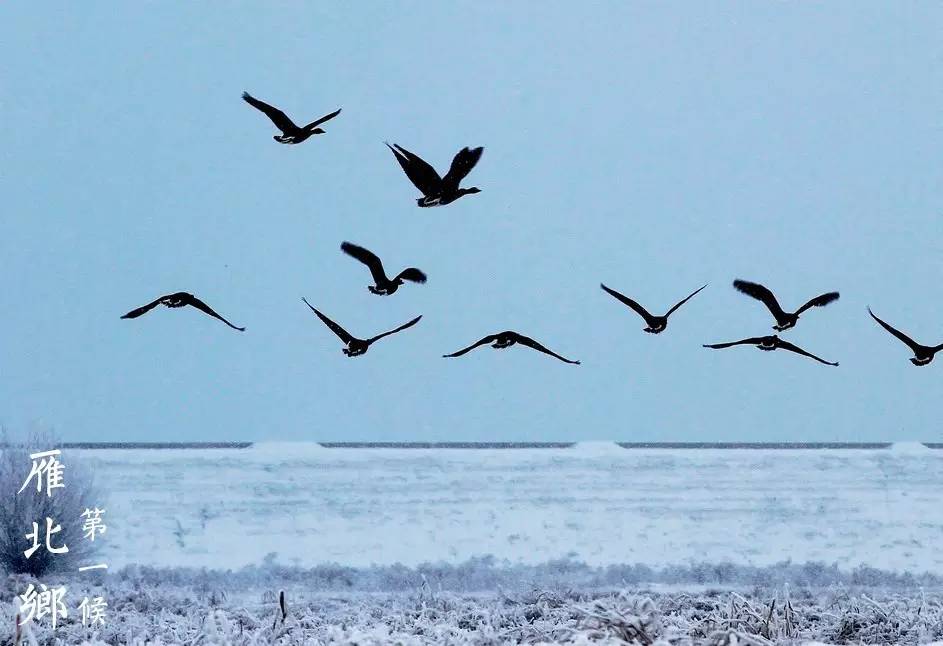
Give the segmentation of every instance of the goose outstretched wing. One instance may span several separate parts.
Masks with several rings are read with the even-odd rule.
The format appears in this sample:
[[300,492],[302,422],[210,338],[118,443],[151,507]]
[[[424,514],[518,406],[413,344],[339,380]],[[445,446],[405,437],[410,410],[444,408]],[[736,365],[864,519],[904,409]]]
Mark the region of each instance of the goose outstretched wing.
[[465,178],[479,161],[483,152],[483,147],[479,147],[472,149],[465,147],[454,156],[449,170],[442,180],[443,186],[446,190],[454,191],[458,189],[461,180]]
[[494,334],[487,336],[467,347],[450,354],[442,355],[446,358],[452,358],[461,356],[476,348],[486,344],[489,344],[496,340],[498,335]]
[[307,302],[306,298],[302,298],[303,301],[327,327],[337,335],[345,344],[349,344],[354,338],[346,330],[323,314]]
[[533,339],[520,335],[516,335],[516,339],[517,343],[531,348],[556,358],[569,364],[579,365],[581,361],[570,360],[552,351]]
[[841,293],[837,292],[830,292],[818,296],[810,300],[799,308],[796,313],[798,315],[813,307],[820,307],[825,306],[839,299]]
[[735,289],[764,303],[776,319],[778,320],[786,314],[771,291],[763,285],[738,279],[733,282]]
[[306,125],[304,129],[307,130],[312,130],[321,124],[337,116],[341,111],[340,107],[339,109],[316,120]]
[[349,242],[343,242],[341,248],[346,254],[356,259],[368,267],[375,282],[379,284],[388,280],[384,270],[382,262],[380,258],[365,248],[355,245]]
[[709,285],[706,284],[700,288],[696,290],[686,297],[674,305],[665,315],[666,318],[670,316],[674,312],[694,296]]
[[649,322],[653,317],[644,307],[632,299],[612,289],[601,283],[600,286],[603,290],[621,302],[632,309],[644,319]]
[[764,337],[753,337],[731,342],[711,344],[703,344],[703,347],[714,349],[723,349],[738,345],[756,345],[763,341]]
[[411,267],[404,270],[398,274],[397,278],[417,283],[424,284],[427,280],[427,276],[421,270]]
[[408,322],[394,329],[375,336],[367,340],[368,345],[373,343],[378,340],[390,335],[400,332],[418,323],[422,316],[420,315]]
[[442,186],[442,180],[433,167],[416,155],[396,144],[391,145],[385,142],[393,153],[406,175],[417,189],[427,196],[434,195],[440,191]]
[[872,318],[878,322],[882,327],[908,346],[916,353],[918,349],[923,347],[905,334],[890,325],[878,317],[868,308],[868,311]]
[[277,128],[286,134],[298,128],[287,115],[279,109],[253,97],[247,92],[243,92],[242,97],[247,103],[266,114]]
[[192,295],[188,294],[186,298],[187,304],[223,322],[230,327],[241,332],[246,330],[244,327],[236,326],[220,315],[204,302]]
[[150,303],[141,307],[135,309],[121,316],[122,319],[131,319],[136,318],[148,312],[158,306],[166,296],[163,296]]
[[787,350],[813,359],[821,363],[832,366],[838,366],[839,362],[829,362],[798,347],[789,342],[780,340],[778,347],[781,349]]

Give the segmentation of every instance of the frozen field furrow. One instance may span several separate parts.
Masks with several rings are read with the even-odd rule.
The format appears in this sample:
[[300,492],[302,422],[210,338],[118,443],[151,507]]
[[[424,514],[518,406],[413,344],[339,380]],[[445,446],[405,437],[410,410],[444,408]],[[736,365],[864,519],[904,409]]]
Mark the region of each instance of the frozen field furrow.
[[270,552],[285,564],[310,565],[331,561],[353,566],[434,561],[460,562],[479,554],[516,562],[537,563],[569,555],[595,565],[638,562],[653,565],[703,561],[764,565],[787,559],[943,573],[943,514],[938,506],[943,488],[943,452],[900,450],[787,450],[623,449],[607,443],[556,449],[327,449],[314,444],[261,444],[248,449],[164,450],[68,450],[92,461],[98,482],[108,493],[109,530],[106,554],[114,566],[132,562],[229,568],[260,562]]

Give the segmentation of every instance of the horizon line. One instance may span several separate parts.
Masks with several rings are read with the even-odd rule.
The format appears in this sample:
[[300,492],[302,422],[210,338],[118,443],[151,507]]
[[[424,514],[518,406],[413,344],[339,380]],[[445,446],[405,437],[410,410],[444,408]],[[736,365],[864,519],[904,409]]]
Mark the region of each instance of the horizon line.
[[[566,449],[588,444],[609,444],[625,449],[772,449],[786,450],[795,449],[840,449],[873,450],[888,449],[897,444],[921,445],[932,450],[943,449],[943,443],[937,442],[734,442],[727,441],[713,442],[694,441],[688,442],[665,441],[661,442],[578,441],[562,442],[498,442],[492,441],[470,442],[453,441],[443,442],[416,441],[412,442],[364,441],[323,442],[300,440],[283,442],[287,444],[313,444],[326,449]],[[57,446],[66,449],[101,450],[106,449],[247,449],[260,444],[282,443],[273,441],[191,442],[63,442]]]

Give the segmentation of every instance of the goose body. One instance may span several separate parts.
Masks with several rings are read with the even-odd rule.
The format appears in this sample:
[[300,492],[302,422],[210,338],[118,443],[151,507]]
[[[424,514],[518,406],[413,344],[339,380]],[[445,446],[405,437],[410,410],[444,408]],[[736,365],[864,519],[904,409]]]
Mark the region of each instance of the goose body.
[[600,284],[601,289],[632,309],[644,319],[646,323],[645,332],[652,334],[658,334],[666,329],[670,315],[683,305],[695,295],[708,286],[706,285],[702,286],[677,303],[663,316],[652,315],[642,306],[632,299],[610,288],[603,284]]
[[731,342],[712,344],[704,344],[704,347],[714,349],[723,349],[739,345],[754,345],[757,349],[768,352],[780,349],[786,350],[815,360],[826,365],[834,366],[838,366],[839,362],[829,362],[798,347],[793,344],[783,340],[776,335],[768,335],[770,336],[753,337]]
[[243,100],[253,107],[264,113],[283,134],[272,137],[277,142],[283,144],[298,144],[317,134],[325,134],[324,130],[318,126],[340,114],[341,108],[302,127],[297,126],[283,111],[251,96],[248,92],[244,92],[242,96]]
[[421,315],[402,325],[392,330],[388,331],[367,339],[362,339],[354,337],[342,327],[315,308],[303,297],[303,301],[312,311],[346,346],[342,351],[346,356],[351,357],[359,356],[365,354],[373,343],[387,336],[397,333],[410,327],[418,323],[422,317]]
[[943,344],[935,346],[927,346],[917,343],[910,337],[879,318],[868,307],[868,311],[872,318],[880,324],[883,328],[908,346],[915,355],[909,359],[914,366],[923,366],[928,365],[939,351],[943,350]]
[[478,162],[483,152],[482,146],[472,149],[465,147],[456,154],[445,177],[440,177],[433,167],[418,156],[396,144],[386,143],[408,178],[416,188],[422,192],[423,196],[417,199],[417,205],[424,208],[447,205],[466,195],[479,193],[480,189],[476,187],[462,188],[458,185],[470,172]]
[[345,241],[341,246],[342,251],[367,266],[371,273],[375,284],[367,287],[371,293],[379,295],[392,295],[406,281],[422,284],[426,283],[427,277],[422,271],[414,267],[407,268],[391,279],[387,277],[380,258],[365,248],[353,244]]
[[505,349],[517,344],[525,346],[556,358],[559,360],[569,364],[579,365],[581,362],[568,359],[550,350],[538,342],[528,337],[519,334],[513,331],[505,331],[484,337],[470,346],[450,354],[443,355],[443,357],[452,358],[461,356],[482,345],[490,344],[493,349]]
[[794,312],[786,312],[779,304],[773,293],[767,288],[760,284],[738,279],[734,281],[733,285],[738,291],[762,302],[769,310],[777,322],[772,328],[778,331],[784,331],[793,327],[797,324],[800,314],[813,307],[822,307],[839,299],[840,294],[836,292],[831,292],[820,295],[807,302]]
[[121,316],[122,319],[135,319],[147,313],[159,305],[165,306],[169,308],[178,308],[189,306],[199,310],[212,317],[216,318],[235,330],[242,332],[246,328],[236,326],[220,315],[201,300],[189,293],[185,292],[179,292],[165,295],[164,295],[145,305],[135,309]]

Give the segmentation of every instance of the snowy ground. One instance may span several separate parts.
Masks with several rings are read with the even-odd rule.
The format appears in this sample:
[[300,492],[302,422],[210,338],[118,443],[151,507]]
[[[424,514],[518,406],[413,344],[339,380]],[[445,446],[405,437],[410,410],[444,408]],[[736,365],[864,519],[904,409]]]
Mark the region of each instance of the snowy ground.
[[850,568],[860,564],[888,570],[943,573],[943,516],[940,512],[940,493],[943,489],[943,452],[910,445],[880,450],[632,450],[601,443],[557,449],[450,450],[446,449],[329,449],[313,444],[261,444],[248,449],[180,450],[66,450],[93,463],[97,481],[106,492],[109,524],[105,555],[113,567],[128,563],[226,568],[260,563],[270,553],[280,563],[307,566],[333,562],[346,566],[433,562],[457,563],[486,554],[515,563],[540,563],[569,556],[593,565],[640,563],[650,566],[727,561],[745,565],[818,561]]

